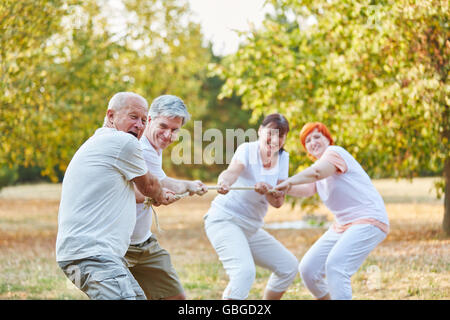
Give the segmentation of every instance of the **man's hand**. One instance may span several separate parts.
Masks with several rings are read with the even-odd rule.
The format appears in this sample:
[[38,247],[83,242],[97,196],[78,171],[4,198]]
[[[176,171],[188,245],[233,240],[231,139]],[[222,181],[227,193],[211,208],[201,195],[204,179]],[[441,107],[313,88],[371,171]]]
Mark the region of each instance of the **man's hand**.
[[196,181],[191,181],[188,183],[187,190],[188,191],[190,196],[196,194],[201,196],[208,192],[208,189],[206,185],[199,180],[194,180]]
[[272,186],[264,182],[259,182],[255,184],[255,191],[260,194],[263,195],[265,195],[271,188],[272,190]]
[[159,198],[157,199],[151,199],[153,200],[152,203],[154,206],[167,205],[172,203],[178,200],[180,198],[177,198],[174,192],[168,189],[164,188],[162,188],[162,191]]

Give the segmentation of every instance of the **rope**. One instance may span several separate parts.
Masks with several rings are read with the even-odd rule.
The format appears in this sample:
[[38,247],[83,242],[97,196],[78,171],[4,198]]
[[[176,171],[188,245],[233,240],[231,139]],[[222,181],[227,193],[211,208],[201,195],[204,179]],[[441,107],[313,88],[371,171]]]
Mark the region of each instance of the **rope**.
[[[230,187],[229,190],[252,190],[256,189],[252,186],[239,186],[235,187]],[[220,186],[208,186],[208,190],[217,190],[221,188]]]
[[[154,202],[153,198],[146,197],[144,201],[144,205],[146,209],[151,208],[152,211],[154,216],[155,223],[157,230],[160,234],[164,232],[160,227],[157,214],[153,206]],[[238,186],[234,187],[230,187],[229,190],[252,190],[256,189],[252,186]],[[186,197],[190,195],[189,191],[184,193],[174,195],[175,200],[178,200]],[[218,186],[207,186],[208,191],[211,190],[218,190],[222,187]],[[268,191],[268,193],[273,193],[277,191],[273,189],[272,189]]]

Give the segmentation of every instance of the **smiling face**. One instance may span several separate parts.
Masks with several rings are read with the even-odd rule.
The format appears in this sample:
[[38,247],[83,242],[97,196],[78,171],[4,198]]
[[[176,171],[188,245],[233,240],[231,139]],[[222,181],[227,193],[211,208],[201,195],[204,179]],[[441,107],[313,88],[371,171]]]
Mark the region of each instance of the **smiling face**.
[[261,126],[258,131],[259,138],[260,148],[264,153],[268,155],[272,155],[279,151],[283,146],[285,142],[286,138],[286,133],[280,136],[279,131],[280,130],[273,128],[270,124],[265,127]]
[[326,149],[330,144],[330,142],[328,138],[321,133],[318,129],[314,129],[306,138],[305,141],[305,145],[307,152],[317,159],[319,159],[325,151]]
[[126,132],[133,135],[138,139],[140,139],[144,131],[146,125],[147,113],[147,108],[143,104],[141,100],[134,98],[128,98],[125,106],[118,110],[111,109],[107,110],[107,115],[109,122],[109,127],[113,127],[120,131]]
[[183,123],[183,117],[176,117],[159,116],[153,119],[148,118],[148,123],[147,127],[145,131],[145,135],[149,140],[155,149],[159,149],[161,150],[167,147],[173,142],[177,140],[179,131]]

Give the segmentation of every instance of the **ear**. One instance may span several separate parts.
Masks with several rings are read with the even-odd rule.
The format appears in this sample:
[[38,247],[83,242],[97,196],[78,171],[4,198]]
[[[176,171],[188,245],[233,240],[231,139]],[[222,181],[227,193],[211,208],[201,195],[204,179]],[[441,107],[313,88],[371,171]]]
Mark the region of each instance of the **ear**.
[[107,116],[108,120],[111,124],[113,123],[114,115],[114,110],[112,109],[108,109],[107,112]]

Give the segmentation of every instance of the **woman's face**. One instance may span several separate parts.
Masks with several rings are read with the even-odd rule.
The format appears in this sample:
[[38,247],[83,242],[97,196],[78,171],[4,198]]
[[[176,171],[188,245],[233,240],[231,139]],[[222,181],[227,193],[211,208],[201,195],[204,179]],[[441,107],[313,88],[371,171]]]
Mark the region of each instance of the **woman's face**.
[[268,126],[264,127],[260,127],[258,131],[259,137],[260,147],[270,155],[272,155],[280,150],[283,146],[285,142],[286,138],[286,134],[279,136],[279,129],[271,128],[269,124]]
[[305,141],[305,145],[307,152],[316,158],[319,159],[325,151],[326,149],[330,144],[330,142],[327,137],[322,134],[318,129],[316,129],[310,133],[306,138]]

